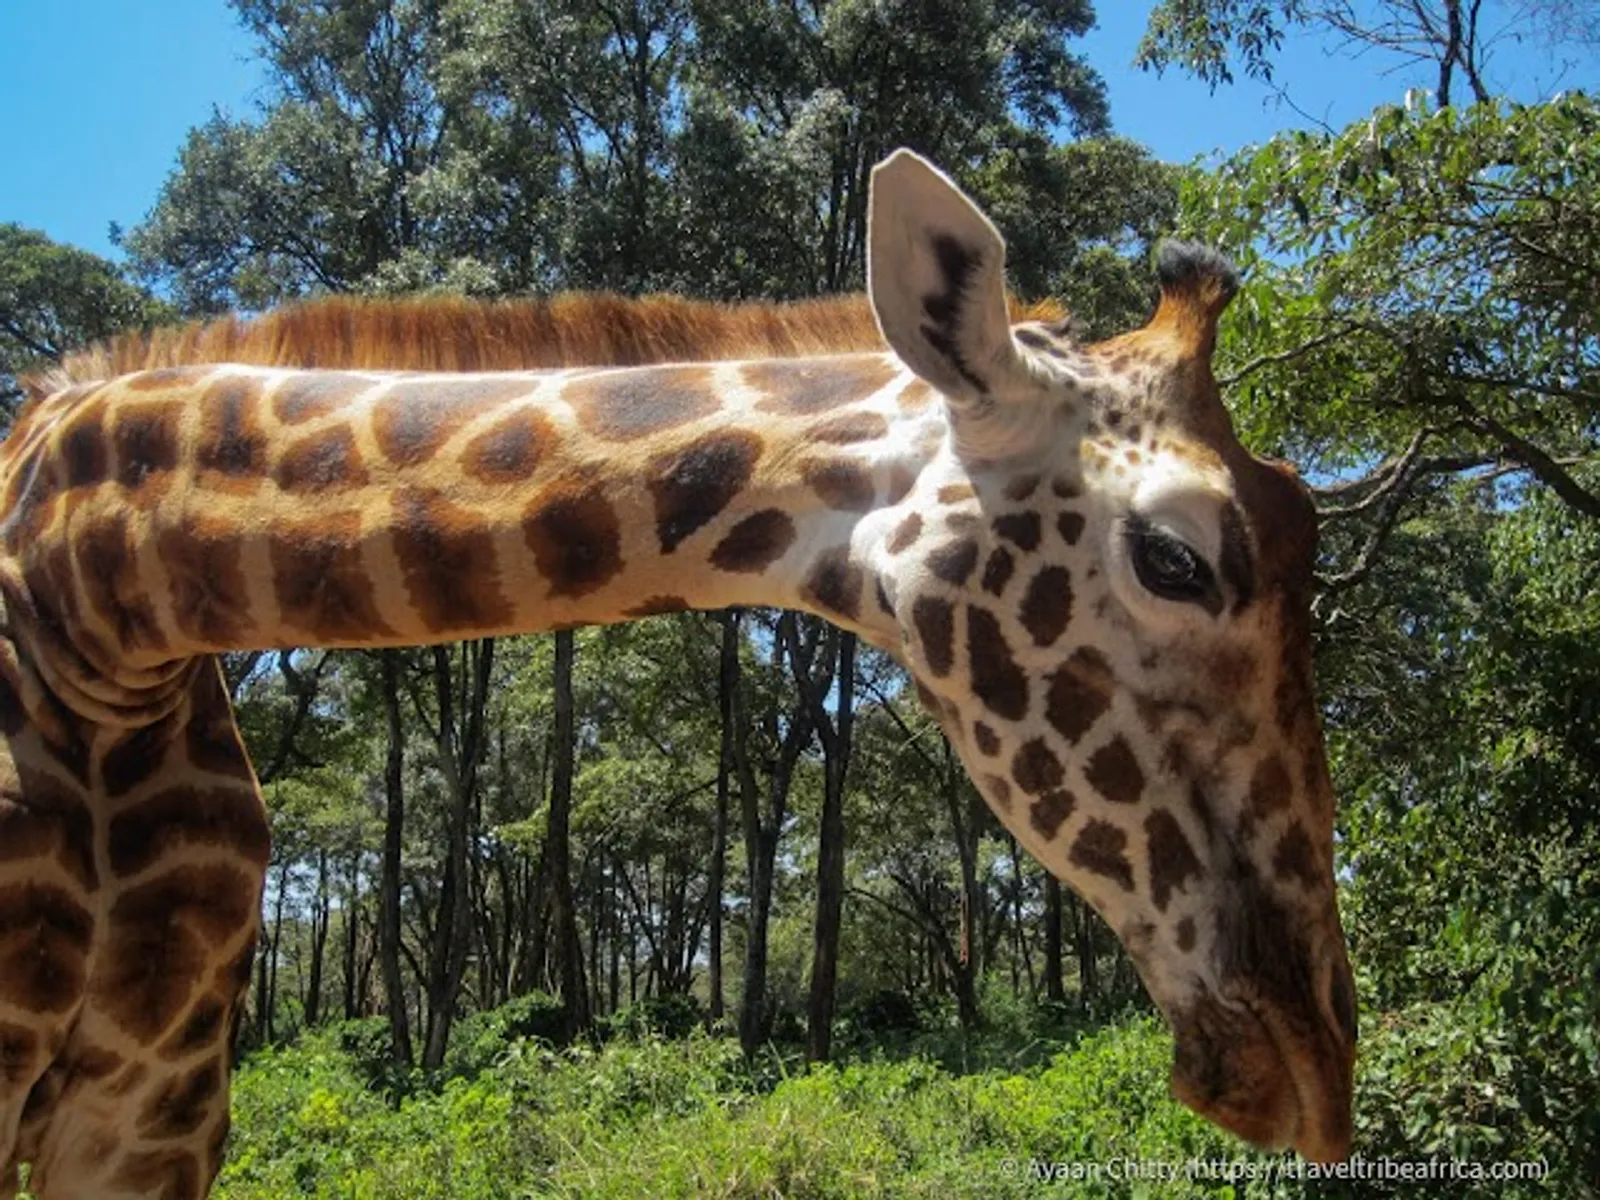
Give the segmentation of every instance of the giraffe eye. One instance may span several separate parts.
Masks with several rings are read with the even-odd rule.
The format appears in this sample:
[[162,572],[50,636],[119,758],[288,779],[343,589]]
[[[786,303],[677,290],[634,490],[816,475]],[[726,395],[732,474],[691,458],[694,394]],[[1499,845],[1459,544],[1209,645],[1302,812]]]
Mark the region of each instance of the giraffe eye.
[[1208,606],[1217,592],[1215,579],[1208,565],[1198,553],[1172,533],[1142,521],[1131,522],[1129,533],[1131,560],[1140,583],[1153,594],[1175,602],[1196,603]]

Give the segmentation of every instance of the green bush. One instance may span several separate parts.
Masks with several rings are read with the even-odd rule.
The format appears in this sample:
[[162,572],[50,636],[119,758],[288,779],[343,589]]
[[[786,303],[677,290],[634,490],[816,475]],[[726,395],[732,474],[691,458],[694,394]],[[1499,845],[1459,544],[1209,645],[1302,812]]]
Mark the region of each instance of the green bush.
[[447,1078],[475,1076],[492,1065],[517,1041],[531,1039],[558,1046],[570,1041],[571,1035],[565,1011],[559,1000],[545,993],[533,992],[515,998],[496,1008],[472,1014],[456,1022],[444,1060],[444,1074]]
[[698,999],[692,995],[670,994],[648,997],[625,1007],[600,1021],[600,1032],[605,1036],[622,1036],[636,1038],[650,1034],[671,1038],[681,1038],[705,1024],[705,1013]]

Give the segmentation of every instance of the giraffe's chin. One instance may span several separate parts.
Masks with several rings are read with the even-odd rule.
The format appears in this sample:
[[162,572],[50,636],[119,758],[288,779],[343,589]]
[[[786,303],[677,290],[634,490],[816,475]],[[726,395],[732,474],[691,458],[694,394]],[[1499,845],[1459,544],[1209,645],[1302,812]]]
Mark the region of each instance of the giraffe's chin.
[[1206,997],[1171,1019],[1178,1043],[1171,1084],[1174,1097],[1207,1119],[1264,1150],[1277,1151],[1292,1147],[1308,1160],[1325,1163],[1345,1160],[1351,1147],[1349,1063],[1340,1064],[1321,1052],[1325,1047],[1298,1044],[1275,1014],[1259,1014],[1250,1008],[1227,1006]]
[[1299,1096],[1271,1036],[1253,1015],[1233,1012],[1208,1003],[1173,1022],[1178,1044],[1170,1082],[1174,1096],[1201,1116],[1263,1150],[1280,1151],[1294,1144],[1301,1125]]

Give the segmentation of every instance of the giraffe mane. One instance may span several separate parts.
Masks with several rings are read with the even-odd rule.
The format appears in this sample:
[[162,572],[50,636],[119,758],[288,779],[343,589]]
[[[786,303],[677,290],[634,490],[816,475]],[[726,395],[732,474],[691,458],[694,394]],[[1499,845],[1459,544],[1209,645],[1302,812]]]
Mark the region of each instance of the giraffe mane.
[[[788,357],[885,349],[867,297],[860,293],[798,301],[719,303],[656,295],[635,298],[609,293],[565,293],[550,297],[491,301],[440,295],[382,298],[335,295],[289,304],[250,318],[235,314],[124,334],[67,355],[60,364],[22,379],[33,395],[149,369],[228,362],[256,365],[387,370],[482,371]],[[1054,300],[1030,303],[1010,299],[1012,321],[1059,321],[1066,311]]]

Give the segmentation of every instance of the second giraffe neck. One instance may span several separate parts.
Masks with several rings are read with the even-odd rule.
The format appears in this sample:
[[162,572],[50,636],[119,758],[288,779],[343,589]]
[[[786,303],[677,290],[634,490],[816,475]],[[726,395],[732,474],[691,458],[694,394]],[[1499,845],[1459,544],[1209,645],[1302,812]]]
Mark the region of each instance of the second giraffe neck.
[[956,471],[943,404],[887,354],[819,359],[589,371],[429,377],[211,366],[130,376],[49,399],[20,424],[3,451],[11,479],[4,579],[21,635],[46,682],[80,711],[107,704],[133,711],[176,678],[175,665],[196,655],[234,649],[414,644],[616,621],[673,609],[758,604],[810,608],[885,645],[898,640],[870,564],[919,480]]

